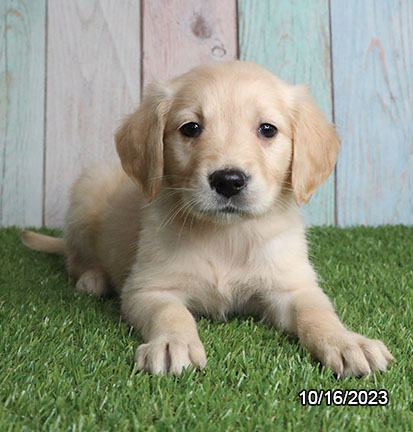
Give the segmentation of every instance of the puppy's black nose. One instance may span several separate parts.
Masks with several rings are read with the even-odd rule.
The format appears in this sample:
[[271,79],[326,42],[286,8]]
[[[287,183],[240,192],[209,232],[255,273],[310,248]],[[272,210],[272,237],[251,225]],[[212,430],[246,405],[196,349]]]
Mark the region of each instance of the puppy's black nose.
[[240,170],[230,169],[226,169],[224,170],[218,170],[213,172],[208,178],[211,189],[215,189],[217,193],[226,197],[227,198],[237,194],[246,187],[248,179],[246,174]]

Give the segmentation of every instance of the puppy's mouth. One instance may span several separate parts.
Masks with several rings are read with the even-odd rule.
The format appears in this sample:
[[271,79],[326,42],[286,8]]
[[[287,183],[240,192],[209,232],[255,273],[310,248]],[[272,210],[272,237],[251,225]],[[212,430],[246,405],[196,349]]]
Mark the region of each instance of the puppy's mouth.
[[222,208],[217,209],[216,211],[217,213],[230,214],[236,214],[241,215],[245,213],[246,212],[238,208],[229,205]]
[[232,217],[239,218],[246,217],[250,215],[250,213],[244,209],[229,204],[221,207],[210,208],[202,210],[202,213],[207,216],[212,218],[222,220],[220,219],[228,220],[234,218]]

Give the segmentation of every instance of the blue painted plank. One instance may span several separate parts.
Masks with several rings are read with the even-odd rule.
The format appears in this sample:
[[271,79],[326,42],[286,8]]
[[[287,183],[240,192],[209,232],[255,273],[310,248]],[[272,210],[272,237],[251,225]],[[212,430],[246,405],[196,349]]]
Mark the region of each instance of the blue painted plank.
[[343,140],[343,147],[337,170],[337,206],[338,223],[342,226],[359,224],[372,225],[391,223],[413,224],[413,93],[413,2],[409,0],[388,0],[384,1],[364,0],[332,0],[331,8],[335,109],[336,122]]
[[0,202],[0,225],[41,226],[42,222],[44,121],[45,64],[45,40],[46,6],[45,0],[29,1],[21,1],[1,0],[0,5],[1,20],[0,59],[0,168],[1,183]]
[[[311,85],[313,96],[328,119],[332,121],[332,97],[330,51],[329,14],[328,0],[302,0],[295,2],[288,0],[259,0],[238,0],[239,22],[239,56],[241,60],[253,61],[266,67],[286,81],[292,83],[302,83]],[[306,224],[322,225],[327,224],[334,224],[335,214],[334,189],[334,174],[316,193],[312,198],[309,204],[303,207],[303,211]]]

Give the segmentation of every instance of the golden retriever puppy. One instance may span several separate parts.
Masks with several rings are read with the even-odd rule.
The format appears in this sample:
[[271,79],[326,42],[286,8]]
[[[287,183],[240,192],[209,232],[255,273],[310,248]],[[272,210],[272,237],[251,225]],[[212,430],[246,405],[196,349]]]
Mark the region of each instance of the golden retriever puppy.
[[374,370],[384,370],[393,357],[382,342],[366,338],[347,329],[339,320],[329,300],[318,285],[316,275],[308,259],[304,227],[297,206],[307,201],[333,170],[340,145],[338,135],[314,103],[306,86],[287,84],[268,71],[252,63],[234,61],[201,66],[169,82],[150,84],[140,107],[126,119],[116,135],[116,146],[122,164],[98,165],[87,169],[73,186],[64,239],[55,239],[28,232],[23,234],[23,243],[33,248],[67,255],[68,272],[77,279],[77,289],[101,295],[113,288],[120,294],[123,319],[141,331],[145,343],[138,347],[135,358],[139,369],[155,374],[170,372],[178,375],[190,364],[202,369],[206,364],[205,350],[198,334],[194,316],[203,315],[221,319],[230,314],[251,314],[278,328],[296,334],[303,345],[326,366],[339,375],[364,375]]

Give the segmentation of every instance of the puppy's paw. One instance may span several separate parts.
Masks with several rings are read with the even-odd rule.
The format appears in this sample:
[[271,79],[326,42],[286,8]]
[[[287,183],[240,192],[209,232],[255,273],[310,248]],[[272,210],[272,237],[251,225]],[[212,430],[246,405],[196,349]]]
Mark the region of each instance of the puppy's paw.
[[394,360],[384,343],[379,340],[373,340],[349,331],[341,331],[336,333],[325,335],[313,335],[304,343],[315,356],[328,368],[329,368],[339,376],[349,375],[352,376],[361,376],[366,375],[375,370],[385,371],[388,363]]
[[199,369],[205,368],[206,362],[206,354],[202,342],[197,338],[196,340],[186,341],[185,338],[164,336],[155,339],[145,344],[140,345],[137,350],[135,356],[135,360],[139,370],[143,370],[150,373],[155,374],[171,373],[177,376],[181,375],[183,368],[193,365]]
[[82,274],[78,280],[76,284],[76,289],[79,291],[85,291],[91,294],[93,294],[99,297],[109,294],[109,285],[107,280],[104,274],[101,270],[97,269],[91,269]]

